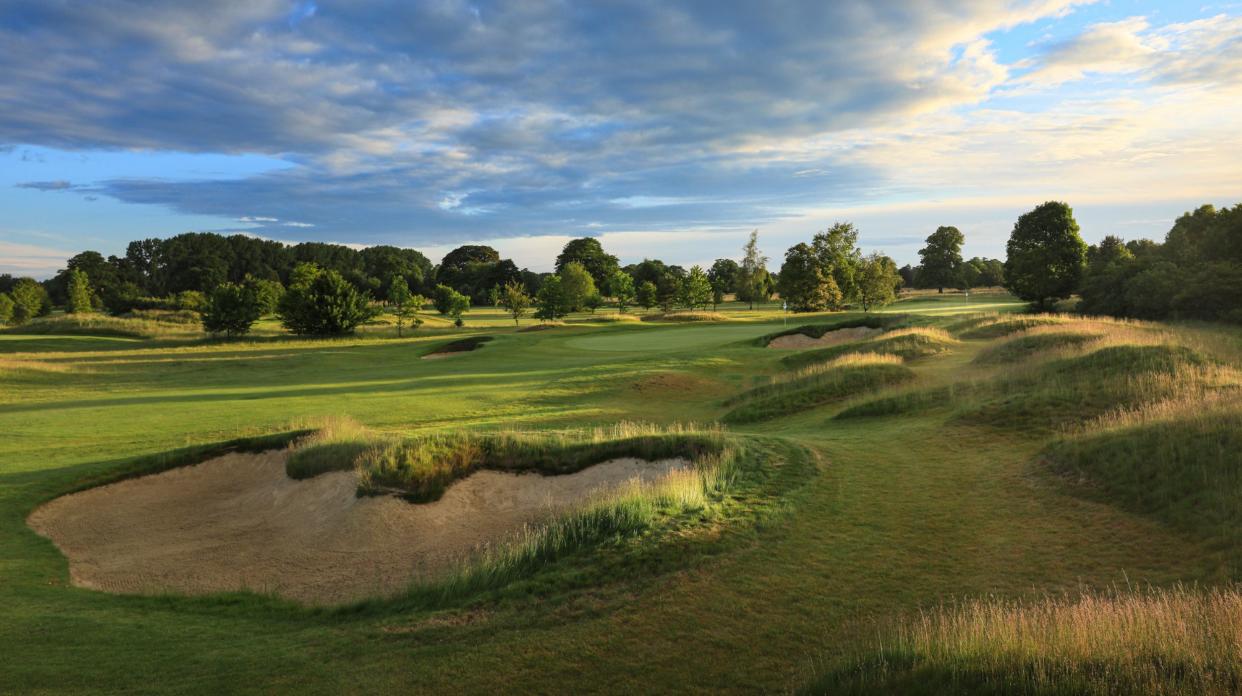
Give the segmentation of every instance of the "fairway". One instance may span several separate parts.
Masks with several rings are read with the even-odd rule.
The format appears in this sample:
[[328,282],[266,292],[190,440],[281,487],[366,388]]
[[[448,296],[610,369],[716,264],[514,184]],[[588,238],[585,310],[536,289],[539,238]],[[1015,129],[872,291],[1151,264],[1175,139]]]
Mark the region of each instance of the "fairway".
[[673,352],[718,346],[733,342],[754,338],[780,329],[780,324],[762,323],[747,323],[739,325],[717,325],[706,323],[702,325],[688,326],[644,326],[598,335],[582,336],[570,339],[565,343],[569,348],[597,351],[624,352]]

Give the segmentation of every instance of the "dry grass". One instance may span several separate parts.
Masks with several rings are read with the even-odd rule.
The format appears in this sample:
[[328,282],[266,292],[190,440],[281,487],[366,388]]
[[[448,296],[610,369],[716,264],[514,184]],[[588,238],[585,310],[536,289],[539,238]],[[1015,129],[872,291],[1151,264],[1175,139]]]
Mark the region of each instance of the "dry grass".
[[845,666],[822,674],[806,691],[813,693],[1000,693],[1031,694],[1235,694],[1242,684],[1242,594],[1233,589],[1196,591],[1178,587],[1174,589],[1081,594],[1077,596],[1051,597],[1031,603],[999,599],[974,600],[925,612],[883,638],[873,652],[854,656]]
[[641,321],[647,321],[686,322],[704,322],[727,321],[731,318],[722,313],[703,311],[677,311],[667,313],[642,316]]
[[32,372],[53,373],[63,373],[75,371],[74,365],[64,363],[55,363],[37,360],[8,357],[0,357],[0,374],[7,373]]
[[800,352],[784,357],[781,362],[788,367],[798,367],[850,354],[889,354],[904,360],[914,360],[947,352],[960,343],[957,339],[943,330],[931,327],[911,327],[893,330],[865,340],[841,344],[824,348]]
[[90,313],[55,316],[38,319],[28,324],[8,330],[14,333],[29,334],[74,335],[94,335],[152,339],[153,338],[198,338],[204,335],[199,326],[176,322],[167,322],[154,319],[119,317]]
[[747,423],[801,412],[885,386],[896,384],[913,379],[914,374],[898,356],[866,353],[845,355],[818,365],[810,366],[788,377],[743,392],[728,400],[725,405],[739,404],[723,416],[722,420],[729,423]]

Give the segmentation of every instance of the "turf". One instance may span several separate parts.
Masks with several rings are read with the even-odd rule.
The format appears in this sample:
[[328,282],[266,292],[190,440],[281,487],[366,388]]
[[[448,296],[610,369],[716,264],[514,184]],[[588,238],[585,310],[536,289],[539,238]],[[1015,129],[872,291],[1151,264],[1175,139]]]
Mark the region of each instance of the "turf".
[[[968,423],[937,406],[882,418],[832,419],[847,403],[794,412],[734,431],[762,438],[772,453],[755,486],[799,470],[806,477],[755,525],[728,525],[728,515],[753,516],[767,497],[740,495],[734,510],[648,547],[639,536],[595,553],[557,559],[520,580],[437,604],[417,602],[314,611],[250,593],[206,598],[116,596],[73,587],[62,555],[23,524],[28,511],[51,497],[134,470],[135,458],[317,426],[324,419],[348,415],[374,432],[398,436],[503,428],[535,431],[638,421],[666,424],[715,421],[727,412],[719,398],[766,383],[781,371],[778,353],[754,346],[754,339],[788,327],[779,309],[728,306],[727,324],[677,325],[631,322],[518,333],[502,311],[471,311],[461,331],[433,316],[414,334],[398,340],[389,326],[366,327],[358,338],[327,341],[276,340],[269,322],[254,340],[235,343],[175,343],[60,336],[0,336],[0,352],[63,367],[57,372],[0,372],[0,650],[0,685],[12,692],[259,693],[288,692],[745,692],[789,690],[804,683],[808,665],[874,639],[876,622],[954,597],[994,595],[1019,598],[1070,588],[1107,586],[1127,579],[1159,585],[1233,577],[1217,552],[1159,518],[1045,483],[1033,469],[1051,436]],[[996,339],[975,339],[934,359],[910,366],[923,389],[996,378],[971,362]],[[1020,308],[1002,295],[944,296],[904,302],[882,310],[943,326],[962,314]],[[424,362],[420,356],[443,342],[486,333],[497,340],[467,358]],[[801,324],[848,319],[839,314],[787,320]],[[1236,347],[1236,335],[1224,334],[1218,344]]]

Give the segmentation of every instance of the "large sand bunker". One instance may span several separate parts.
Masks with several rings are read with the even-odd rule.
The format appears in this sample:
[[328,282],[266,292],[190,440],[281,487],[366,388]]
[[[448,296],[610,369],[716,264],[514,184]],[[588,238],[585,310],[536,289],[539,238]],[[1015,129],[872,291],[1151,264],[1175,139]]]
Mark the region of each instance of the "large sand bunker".
[[779,349],[793,349],[797,350],[824,347],[867,339],[882,332],[882,329],[863,327],[839,329],[827,332],[817,339],[801,333],[789,334],[772,339],[768,344],[768,348]]
[[286,451],[259,454],[231,454],[204,463],[104,486],[56,499],[32,513],[27,523],[38,533],[52,540],[68,559],[74,585],[119,593],[206,593],[244,589],[272,593],[303,602],[321,604],[394,594],[419,578],[436,578],[481,546],[510,538],[527,524],[633,480],[654,481],[688,464],[683,458],[650,462],[634,459],[614,459],[575,473],[556,476],[479,471],[451,486],[439,501],[417,505],[392,497],[356,497],[354,472],[334,472],[298,482],[285,476]]

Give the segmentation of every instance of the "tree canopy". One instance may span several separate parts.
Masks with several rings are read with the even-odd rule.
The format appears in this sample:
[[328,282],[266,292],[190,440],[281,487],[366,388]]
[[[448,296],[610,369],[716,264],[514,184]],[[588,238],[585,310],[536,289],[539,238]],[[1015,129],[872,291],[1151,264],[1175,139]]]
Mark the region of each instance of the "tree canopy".
[[1007,259],[1004,266],[1006,288],[1020,298],[1032,302],[1041,309],[1050,309],[1057,300],[1067,298],[1078,289],[1086,261],[1087,247],[1079,235],[1079,227],[1069,206],[1061,201],[1045,203],[1022,215],[1015,224],[1007,245]]

